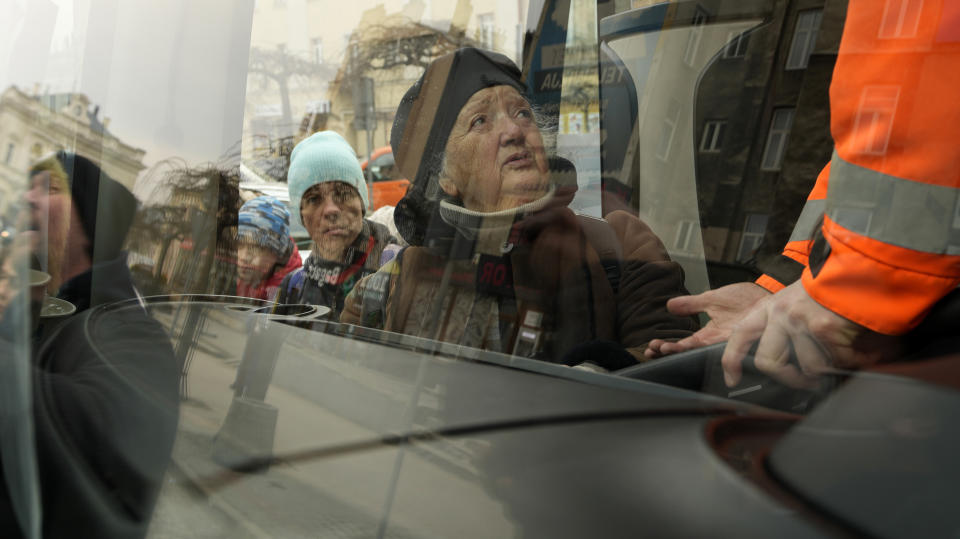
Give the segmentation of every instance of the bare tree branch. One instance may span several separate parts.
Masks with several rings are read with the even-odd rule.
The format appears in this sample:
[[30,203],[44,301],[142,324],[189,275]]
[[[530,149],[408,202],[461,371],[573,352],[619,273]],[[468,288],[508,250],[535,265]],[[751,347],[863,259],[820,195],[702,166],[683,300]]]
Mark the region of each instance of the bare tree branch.
[[419,23],[406,20],[395,24],[370,25],[355,31],[351,36],[343,70],[338,78],[342,80],[368,75],[375,71],[383,71],[410,66],[415,66],[424,70],[435,59],[461,47],[476,45],[475,40],[465,37],[462,32],[442,32]]
[[300,82],[319,79],[328,80],[333,74],[333,70],[328,66],[289,52],[281,45],[275,49],[251,48],[248,64],[248,74],[255,74],[268,78],[277,84],[281,100],[283,122],[289,125],[292,121],[292,115],[289,97],[290,81],[296,81]]

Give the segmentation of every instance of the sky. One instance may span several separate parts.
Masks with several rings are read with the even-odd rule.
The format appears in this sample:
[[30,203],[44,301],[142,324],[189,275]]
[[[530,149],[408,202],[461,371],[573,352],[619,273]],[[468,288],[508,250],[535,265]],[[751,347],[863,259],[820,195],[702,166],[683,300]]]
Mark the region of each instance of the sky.
[[[144,164],[149,167],[172,157],[192,165],[223,162],[224,155],[237,153],[242,135],[248,59],[254,25],[255,0],[0,0],[0,92],[13,85],[30,94],[77,92],[85,94],[92,104],[100,106],[100,118],[109,117],[109,131],[126,144],[145,150]],[[355,0],[348,9],[337,0],[322,0],[342,21],[343,35],[327,44],[335,50],[368,10],[402,11],[416,7],[433,6],[433,16],[446,16],[458,5],[457,0]],[[307,0],[285,0],[289,15],[284,28],[270,30],[295,46],[297,34],[305,34],[304,21],[297,21],[297,13],[306,12]],[[142,199],[154,189],[138,184],[134,192]],[[273,8],[275,0],[260,0],[261,8]]]
[[173,156],[192,164],[217,162],[240,142],[241,133],[253,0],[219,0],[215,1],[167,0],[160,2],[149,0],[0,0],[0,90],[14,85],[28,92],[78,92],[86,94],[110,119],[109,130],[124,142],[146,151],[145,162],[148,166]]

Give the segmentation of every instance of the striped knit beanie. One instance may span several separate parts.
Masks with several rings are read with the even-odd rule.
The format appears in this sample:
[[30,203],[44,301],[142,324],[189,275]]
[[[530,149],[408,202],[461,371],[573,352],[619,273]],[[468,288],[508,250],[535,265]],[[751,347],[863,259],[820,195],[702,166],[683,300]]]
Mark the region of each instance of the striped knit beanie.
[[281,261],[288,258],[292,250],[292,242],[289,235],[289,227],[290,213],[282,202],[275,197],[267,196],[261,196],[246,202],[239,210],[237,240],[241,242],[248,242],[262,246],[274,252]]

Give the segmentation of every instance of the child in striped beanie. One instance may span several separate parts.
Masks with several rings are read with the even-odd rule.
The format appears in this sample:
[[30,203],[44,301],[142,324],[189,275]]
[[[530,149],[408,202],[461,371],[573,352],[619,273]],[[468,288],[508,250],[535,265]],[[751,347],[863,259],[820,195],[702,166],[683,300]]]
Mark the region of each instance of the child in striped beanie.
[[290,236],[289,227],[290,214],[285,205],[278,199],[268,196],[261,196],[246,202],[240,209],[238,220],[237,243],[237,295],[261,299],[272,299],[284,276],[300,267],[302,262],[295,244]]

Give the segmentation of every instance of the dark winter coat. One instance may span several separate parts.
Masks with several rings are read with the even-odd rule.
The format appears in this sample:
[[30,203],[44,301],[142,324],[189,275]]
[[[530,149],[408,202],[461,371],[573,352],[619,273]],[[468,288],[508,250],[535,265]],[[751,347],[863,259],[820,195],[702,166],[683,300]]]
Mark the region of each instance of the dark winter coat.
[[439,256],[437,247],[409,247],[377,273],[362,280],[347,300],[340,321],[475,347],[569,364],[579,363],[577,348],[590,343],[617,343],[639,362],[650,339],[678,339],[689,335],[699,327],[694,318],[671,315],[664,306],[669,298],[686,294],[682,268],[670,259],[662,243],[645,223],[625,212],[613,212],[604,220],[575,215],[565,206],[512,218],[500,223],[486,221],[480,229],[458,228],[454,240],[441,248],[451,256]]
[[[144,537],[162,480],[168,464],[177,425],[179,372],[167,332],[136,302],[134,288],[123,256],[78,275],[60,287],[60,297],[78,305],[77,313],[61,321],[47,320],[42,326],[29,372],[32,395],[32,415],[44,537]],[[22,535],[16,514],[26,500],[8,471],[19,459],[8,442],[3,444],[4,471],[0,471],[0,526],[6,538]],[[17,383],[10,367],[12,347],[3,342],[3,371],[0,384]],[[113,314],[104,306],[130,299],[121,315]],[[3,416],[4,432],[9,433],[13,415]]]

